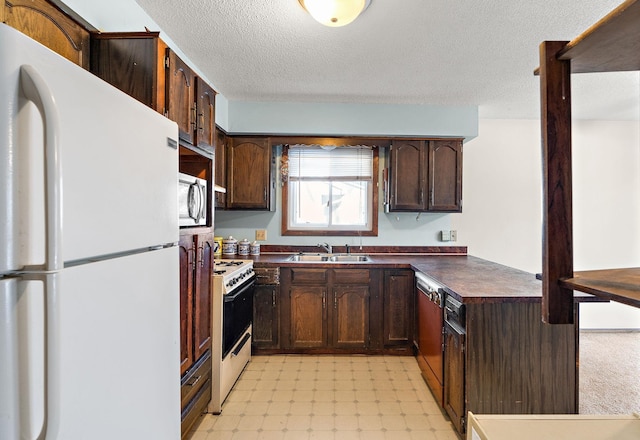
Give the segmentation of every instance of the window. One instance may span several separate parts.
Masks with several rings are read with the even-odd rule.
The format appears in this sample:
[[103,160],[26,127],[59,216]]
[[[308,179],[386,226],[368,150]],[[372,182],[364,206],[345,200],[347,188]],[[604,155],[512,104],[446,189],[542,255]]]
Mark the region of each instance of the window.
[[282,231],[283,235],[377,235],[377,189],[378,155],[377,149],[366,146],[343,146],[339,147],[297,145],[284,147],[283,159],[289,169],[283,168],[283,178],[286,182],[283,188],[283,210]]

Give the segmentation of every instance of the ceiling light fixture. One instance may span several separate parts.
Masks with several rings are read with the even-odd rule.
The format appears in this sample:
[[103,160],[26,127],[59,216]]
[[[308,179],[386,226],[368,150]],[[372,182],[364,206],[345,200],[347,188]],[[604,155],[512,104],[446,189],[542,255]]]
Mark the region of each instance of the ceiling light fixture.
[[325,26],[334,27],[344,26],[355,20],[369,5],[372,0],[299,0],[299,2],[314,19]]

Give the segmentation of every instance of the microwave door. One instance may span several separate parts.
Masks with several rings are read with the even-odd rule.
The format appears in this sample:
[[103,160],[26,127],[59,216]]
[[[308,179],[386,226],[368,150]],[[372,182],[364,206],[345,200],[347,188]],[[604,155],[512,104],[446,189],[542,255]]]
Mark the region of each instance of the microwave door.
[[207,204],[206,193],[206,181],[198,178],[180,173],[179,178],[178,190],[179,196],[179,212],[180,226],[187,227],[198,226],[202,226],[206,225]]

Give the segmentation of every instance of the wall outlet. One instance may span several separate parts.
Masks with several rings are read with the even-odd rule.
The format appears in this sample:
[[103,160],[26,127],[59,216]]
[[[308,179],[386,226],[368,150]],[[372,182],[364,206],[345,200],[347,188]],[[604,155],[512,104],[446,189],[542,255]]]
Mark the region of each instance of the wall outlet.
[[451,230],[450,233],[450,241],[457,241],[457,231],[455,230]]
[[267,239],[267,230],[261,229],[255,231],[255,240],[258,241],[266,241]]
[[445,242],[451,240],[451,235],[450,231],[446,230],[442,230],[441,233],[441,241]]

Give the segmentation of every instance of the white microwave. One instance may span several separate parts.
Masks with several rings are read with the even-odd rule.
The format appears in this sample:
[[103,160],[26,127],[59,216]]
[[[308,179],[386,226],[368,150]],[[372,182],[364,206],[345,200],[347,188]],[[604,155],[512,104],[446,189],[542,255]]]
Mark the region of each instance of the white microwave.
[[206,226],[208,210],[207,207],[207,184],[206,180],[183,173],[179,173],[178,180],[179,208],[179,223],[180,227]]

